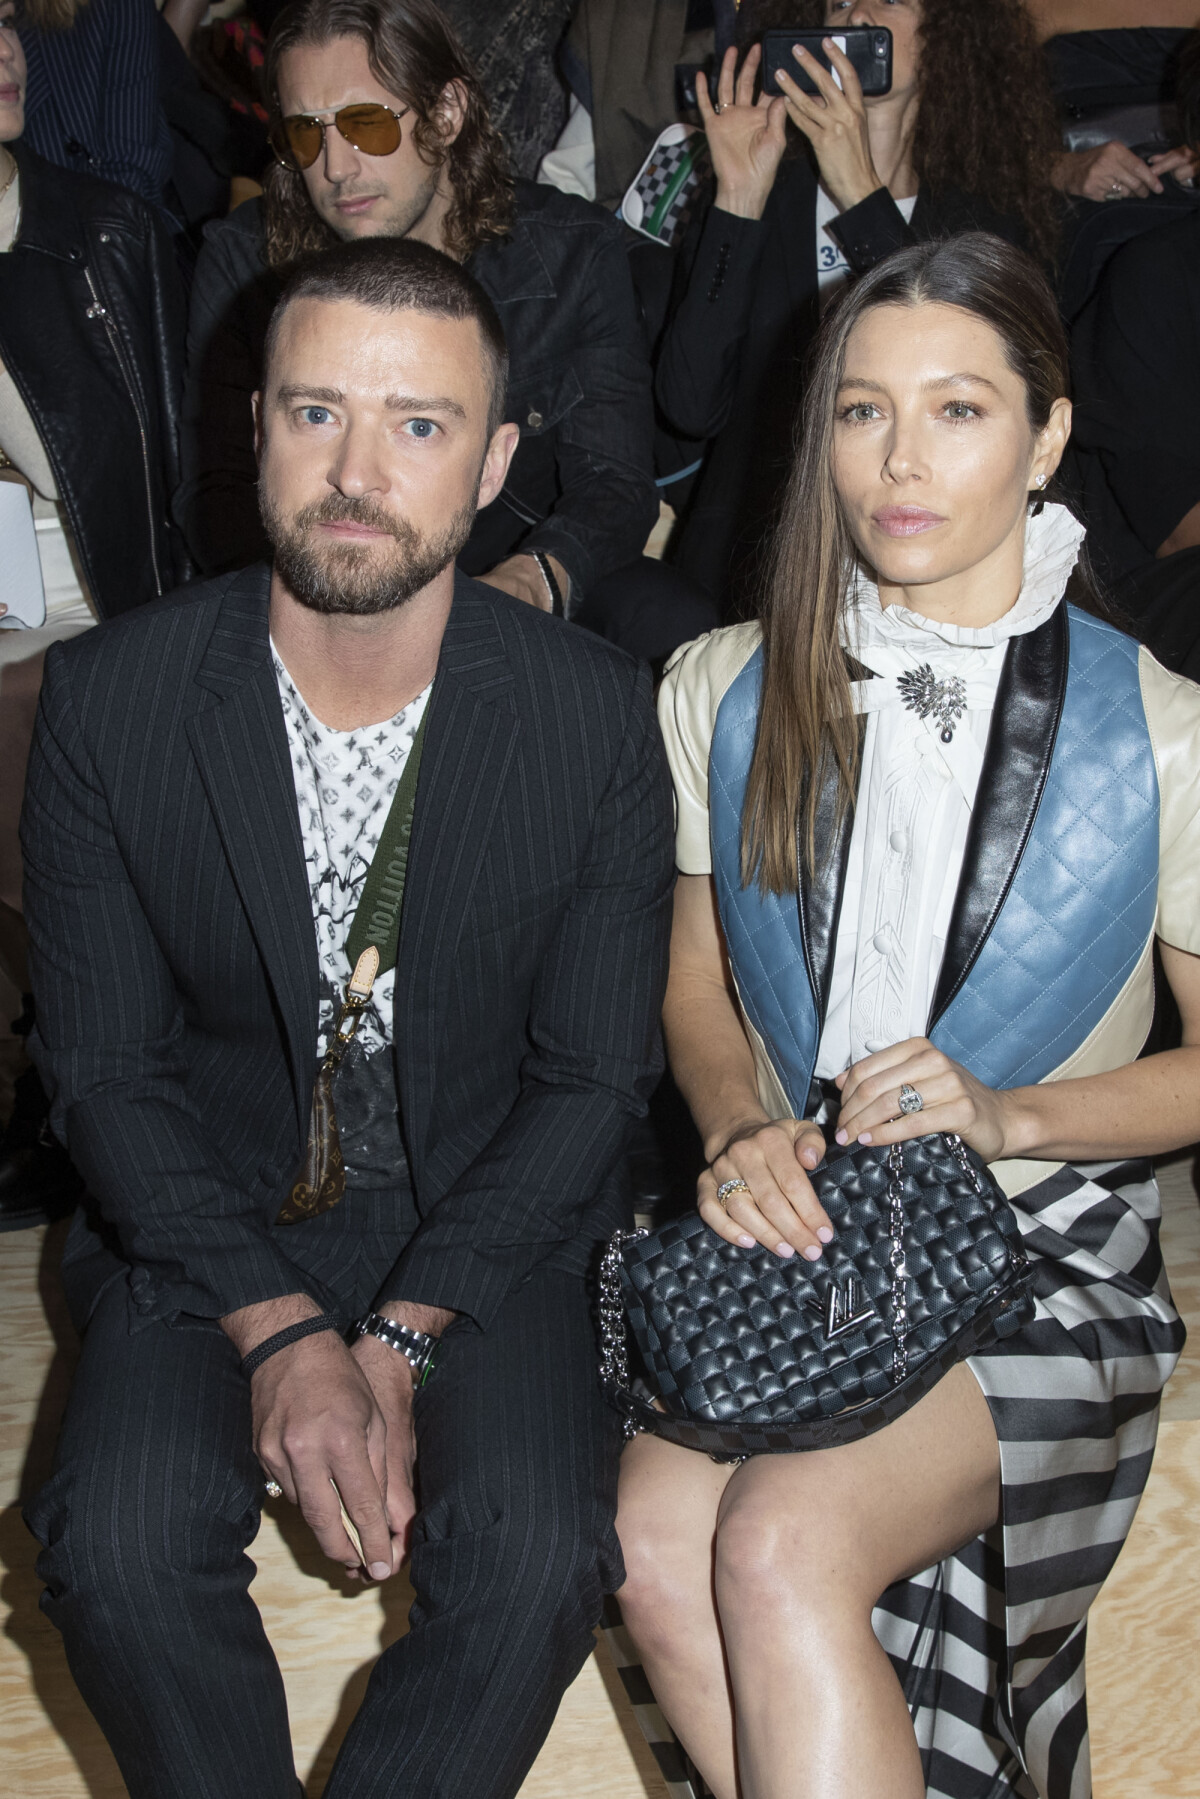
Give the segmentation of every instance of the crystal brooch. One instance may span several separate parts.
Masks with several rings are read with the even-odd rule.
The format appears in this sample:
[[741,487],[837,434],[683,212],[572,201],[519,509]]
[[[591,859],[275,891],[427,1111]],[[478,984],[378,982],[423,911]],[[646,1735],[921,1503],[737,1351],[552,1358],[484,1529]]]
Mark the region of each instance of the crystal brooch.
[[904,706],[914,712],[923,720],[932,718],[939,727],[941,741],[948,744],[952,741],[955,728],[966,709],[966,684],[960,676],[953,676],[941,681],[936,678],[930,665],[926,663],[897,677],[897,683]]

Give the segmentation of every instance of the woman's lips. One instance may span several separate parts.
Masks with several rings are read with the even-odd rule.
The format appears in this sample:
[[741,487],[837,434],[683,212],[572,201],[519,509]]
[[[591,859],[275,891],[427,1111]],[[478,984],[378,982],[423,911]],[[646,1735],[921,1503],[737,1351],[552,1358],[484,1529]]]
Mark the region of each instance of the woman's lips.
[[884,508],[872,515],[874,524],[888,535],[894,537],[904,537],[916,535],[937,527],[947,522],[943,516],[923,508],[908,506]]

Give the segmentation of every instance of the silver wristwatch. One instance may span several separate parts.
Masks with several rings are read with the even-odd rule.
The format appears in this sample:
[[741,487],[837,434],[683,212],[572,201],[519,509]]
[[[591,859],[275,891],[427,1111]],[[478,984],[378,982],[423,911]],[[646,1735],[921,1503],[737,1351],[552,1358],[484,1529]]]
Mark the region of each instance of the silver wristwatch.
[[354,1328],[356,1337],[371,1334],[404,1356],[412,1368],[414,1386],[421,1386],[431,1374],[439,1341],[433,1336],[392,1320],[373,1311],[357,1322]]

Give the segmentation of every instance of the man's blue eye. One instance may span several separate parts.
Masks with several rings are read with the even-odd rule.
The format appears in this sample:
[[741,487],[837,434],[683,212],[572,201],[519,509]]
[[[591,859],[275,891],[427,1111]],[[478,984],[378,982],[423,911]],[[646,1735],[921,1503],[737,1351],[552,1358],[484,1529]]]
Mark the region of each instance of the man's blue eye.
[[418,418],[409,421],[410,430],[413,435],[421,439],[427,439],[432,436],[436,428],[432,421],[422,418]]
[[327,408],[319,406],[310,406],[303,409],[302,416],[305,422],[319,426],[329,421],[332,416]]

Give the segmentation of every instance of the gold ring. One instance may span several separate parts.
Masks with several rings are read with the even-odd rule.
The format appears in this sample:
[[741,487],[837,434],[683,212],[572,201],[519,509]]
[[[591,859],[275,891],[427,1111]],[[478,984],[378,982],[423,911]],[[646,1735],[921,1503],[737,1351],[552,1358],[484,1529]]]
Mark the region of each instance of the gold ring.
[[746,1181],[739,1177],[726,1180],[719,1185],[716,1196],[717,1202],[723,1210],[728,1210],[728,1201],[734,1192],[743,1191],[750,1194],[751,1189]]

